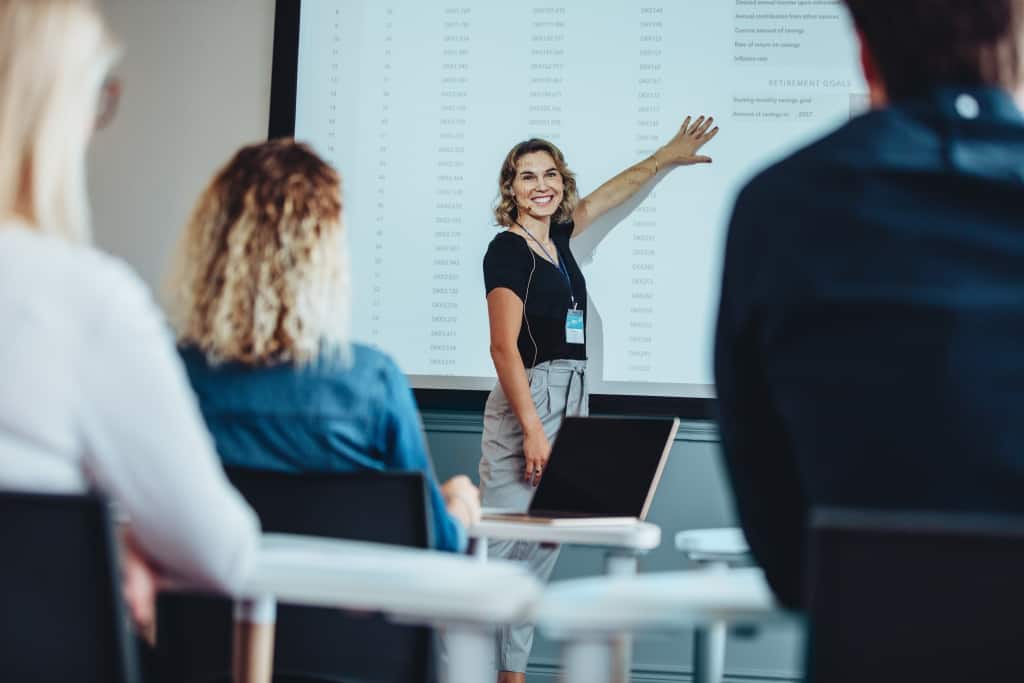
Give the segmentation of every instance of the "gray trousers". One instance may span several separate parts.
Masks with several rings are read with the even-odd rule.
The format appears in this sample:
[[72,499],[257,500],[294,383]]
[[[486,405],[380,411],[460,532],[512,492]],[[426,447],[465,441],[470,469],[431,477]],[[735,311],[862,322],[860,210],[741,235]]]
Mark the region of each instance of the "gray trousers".
[[[525,512],[536,488],[525,481],[525,465],[522,428],[499,384],[490,393],[485,406],[482,442],[482,456],[479,468],[483,507]],[[540,364],[529,371],[531,395],[547,437],[552,442],[565,416],[587,415],[588,397],[585,372],[585,361],[569,360],[556,360]],[[488,545],[488,556],[525,562],[541,580],[547,581],[552,572],[560,550],[558,546],[543,546],[539,543],[516,541],[491,541]],[[497,646],[497,667],[498,671],[525,672],[533,638],[533,624],[504,625],[499,631]]]

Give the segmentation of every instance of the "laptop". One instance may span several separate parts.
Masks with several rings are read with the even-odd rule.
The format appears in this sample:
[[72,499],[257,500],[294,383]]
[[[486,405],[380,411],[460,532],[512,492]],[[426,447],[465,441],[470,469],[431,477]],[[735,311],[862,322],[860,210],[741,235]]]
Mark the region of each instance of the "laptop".
[[590,526],[640,522],[645,519],[653,499],[679,425],[679,420],[675,418],[570,417],[565,419],[553,443],[549,461],[526,513],[512,513],[484,510],[483,519],[526,522],[572,526]]

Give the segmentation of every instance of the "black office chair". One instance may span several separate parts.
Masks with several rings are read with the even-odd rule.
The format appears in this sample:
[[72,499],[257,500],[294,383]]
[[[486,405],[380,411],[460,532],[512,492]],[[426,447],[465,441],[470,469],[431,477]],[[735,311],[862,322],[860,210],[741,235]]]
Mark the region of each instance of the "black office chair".
[[[425,479],[421,473],[337,473],[291,474],[229,468],[228,477],[257,512],[265,532],[284,532],[428,548],[432,543]],[[278,606],[274,658],[275,683],[337,682],[350,683],[402,683],[432,680],[431,629],[394,625],[377,616],[356,616],[332,609],[282,605]],[[232,608],[228,601],[209,597],[162,596],[158,604],[157,658],[168,682],[193,683],[230,680]]]
[[137,683],[139,676],[134,640],[130,635],[122,599],[116,541],[106,504],[98,497],[0,492],[0,620],[0,681],[57,681]]
[[812,521],[808,583],[809,632],[807,680],[817,683],[843,683],[927,681],[931,683],[1016,680],[1020,676],[1024,610],[1024,518],[842,510],[817,510]]

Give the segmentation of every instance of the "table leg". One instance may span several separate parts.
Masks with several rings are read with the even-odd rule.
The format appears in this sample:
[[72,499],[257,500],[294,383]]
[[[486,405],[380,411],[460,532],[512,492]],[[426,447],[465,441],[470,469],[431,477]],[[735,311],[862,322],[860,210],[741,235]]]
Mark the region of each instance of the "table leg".
[[493,657],[495,645],[495,633],[489,629],[480,626],[452,625],[445,629],[445,637],[447,653],[445,671],[442,680],[448,683],[486,683],[495,679],[496,673]]
[[563,683],[611,683],[616,680],[613,676],[613,662],[615,658],[614,643],[606,640],[590,640],[582,639],[566,642],[563,647]]
[[[727,633],[727,627],[725,623],[712,623],[705,626],[696,628],[694,632],[693,643],[693,683],[721,683],[724,676],[724,668]],[[700,566],[712,571],[729,571],[729,566],[728,562],[715,561],[705,562],[696,562]]]
[[262,598],[238,600],[235,605],[232,674],[233,683],[270,683],[272,678],[274,641],[276,618],[276,601],[272,596]]
[[473,556],[480,562],[486,562],[488,558],[488,538],[482,536],[474,539]]
[[[616,683],[628,683],[631,679],[632,647],[633,643],[632,634],[624,633],[613,638],[611,645],[611,653],[612,657],[609,670],[616,673],[612,680]],[[637,574],[638,568],[638,559],[637,554],[608,551],[605,558],[605,574],[611,576],[632,576]]]
[[693,683],[721,683],[724,673],[724,663],[727,633],[726,623],[713,623],[706,626],[695,629],[693,643]]

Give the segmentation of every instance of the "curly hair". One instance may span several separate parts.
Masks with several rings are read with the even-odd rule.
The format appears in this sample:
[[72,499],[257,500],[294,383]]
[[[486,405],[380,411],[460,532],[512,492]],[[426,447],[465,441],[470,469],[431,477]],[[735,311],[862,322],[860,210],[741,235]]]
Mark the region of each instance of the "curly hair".
[[999,86],[1011,90],[1019,86],[1022,77],[1021,44],[1024,27],[1024,0],[891,0],[885,3],[874,0],[844,0],[877,64],[889,96],[895,98],[913,95],[935,86]]
[[518,218],[518,208],[512,186],[517,172],[516,165],[523,156],[537,152],[545,152],[551,155],[555,163],[555,167],[562,176],[564,185],[563,199],[552,219],[556,223],[565,223],[571,221],[573,213],[579,202],[579,197],[574,173],[568,168],[561,150],[551,142],[536,137],[516,144],[508,153],[502,165],[499,177],[499,191],[494,210],[496,225],[511,227]]
[[179,344],[199,348],[211,363],[236,362],[254,366],[288,362],[303,364],[328,353],[348,359],[350,292],[347,246],[342,225],[341,177],[307,146],[286,138],[245,147],[217,174],[202,193],[184,230],[168,279],[171,315]]

